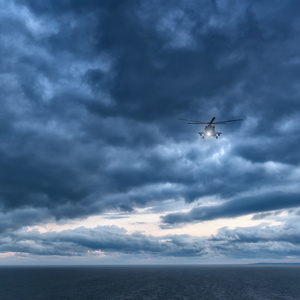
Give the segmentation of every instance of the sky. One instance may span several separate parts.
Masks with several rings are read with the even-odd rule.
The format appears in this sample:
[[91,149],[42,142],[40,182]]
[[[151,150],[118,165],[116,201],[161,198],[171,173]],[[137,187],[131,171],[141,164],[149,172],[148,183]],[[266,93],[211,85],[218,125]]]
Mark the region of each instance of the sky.
[[[229,264],[265,262],[300,262],[300,158],[299,154],[300,122],[300,34],[300,1],[176,0],[172,1],[112,0],[0,0],[0,91],[1,95],[0,126],[0,265],[91,264]],[[203,139],[196,133],[203,130],[203,125],[186,124],[178,118],[186,118],[208,122],[214,117],[218,121],[243,118],[243,121],[215,127],[223,133],[219,139]]]

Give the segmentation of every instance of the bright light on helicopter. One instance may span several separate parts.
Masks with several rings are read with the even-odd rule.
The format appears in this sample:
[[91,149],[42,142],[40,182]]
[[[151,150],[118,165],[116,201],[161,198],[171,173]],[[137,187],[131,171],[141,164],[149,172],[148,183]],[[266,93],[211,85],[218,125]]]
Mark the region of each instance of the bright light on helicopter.
[[216,130],[215,129],[215,124],[226,124],[230,122],[235,122],[244,120],[242,119],[238,119],[225,121],[215,122],[214,123],[215,117],[213,117],[210,122],[205,122],[188,119],[181,118],[179,119],[188,122],[188,124],[193,124],[197,125],[202,124],[209,124],[204,127],[204,131],[198,133],[204,140],[205,136],[207,137],[214,137],[217,139],[219,138],[222,133]]

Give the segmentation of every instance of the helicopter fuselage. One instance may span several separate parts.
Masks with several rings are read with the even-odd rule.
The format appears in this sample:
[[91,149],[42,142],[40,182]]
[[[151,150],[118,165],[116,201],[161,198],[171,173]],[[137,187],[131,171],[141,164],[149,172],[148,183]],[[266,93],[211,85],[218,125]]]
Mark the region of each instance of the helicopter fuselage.
[[218,138],[222,133],[223,132],[220,132],[216,130],[215,131],[215,126],[214,126],[210,124],[206,126],[205,125],[204,131],[200,132],[197,133],[201,136],[202,136],[202,139],[207,138],[215,137],[217,140]]

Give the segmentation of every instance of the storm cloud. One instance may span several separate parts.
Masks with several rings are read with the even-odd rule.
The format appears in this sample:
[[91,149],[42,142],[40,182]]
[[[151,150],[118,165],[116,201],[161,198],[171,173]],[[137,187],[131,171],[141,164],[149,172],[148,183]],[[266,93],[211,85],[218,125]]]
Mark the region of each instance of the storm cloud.
[[[194,206],[190,212],[162,211],[162,225],[204,221],[299,207],[299,113],[300,109],[298,81],[300,70],[298,46],[300,42],[299,3],[295,1],[216,1],[126,1],[37,1],[33,0],[9,1],[0,0],[1,99],[0,124],[0,232],[7,234],[32,226],[60,220],[73,220],[107,212],[125,212],[134,214],[140,208],[159,210],[166,201],[183,201]],[[203,128],[180,121],[180,117],[209,121],[214,115],[217,120],[243,118],[244,122],[218,127],[223,133],[218,141],[199,139],[197,132]],[[160,252],[154,245],[158,240],[149,241],[149,251]],[[163,251],[177,255],[185,251],[171,248]],[[86,247],[78,242],[78,253]],[[215,204],[206,203],[208,198],[215,200]]]
[[260,212],[278,210],[285,208],[298,207],[300,200],[300,193],[289,194],[277,192],[278,193],[273,193],[240,198],[227,201],[221,205],[217,205],[193,208],[192,210],[186,213],[172,213],[162,217],[163,222],[170,224],[210,220],[221,218],[230,218]]

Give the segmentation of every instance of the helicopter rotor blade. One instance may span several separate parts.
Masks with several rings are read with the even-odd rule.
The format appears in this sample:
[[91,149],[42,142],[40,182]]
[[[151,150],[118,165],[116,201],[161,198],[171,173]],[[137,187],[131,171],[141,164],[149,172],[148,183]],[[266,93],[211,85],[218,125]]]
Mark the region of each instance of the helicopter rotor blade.
[[179,120],[182,120],[192,122],[200,122],[202,121],[193,120],[189,119],[179,118]]
[[211,124],[225,124],[229,122],[241,121],[244,119],[236,119],[234,120],[221,121],[217,122]]
[[215,118],[214,116],[210,122],[205,122],[194,120],[182,118],[179,118],[179,120],[187,121],[189,125],[190,124],[226,124],[230,122],[242,121],[244,119],[239,119],[229,120],[225,121],[213,122],[215,119]]
[[186,124],[209,124],[211,123],[205,122],[189,122]]

